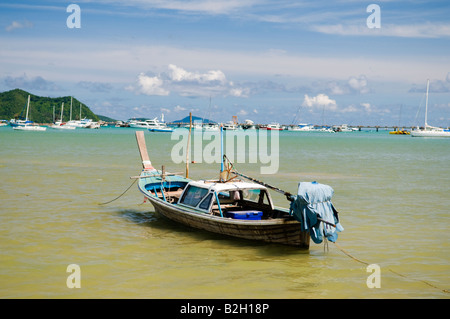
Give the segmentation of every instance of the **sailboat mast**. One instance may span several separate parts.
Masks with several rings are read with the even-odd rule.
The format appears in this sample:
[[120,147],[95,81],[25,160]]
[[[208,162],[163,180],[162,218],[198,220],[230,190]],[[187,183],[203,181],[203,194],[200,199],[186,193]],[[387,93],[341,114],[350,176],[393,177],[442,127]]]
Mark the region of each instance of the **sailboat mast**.
[[63,119],[63,114],[64,102],[62,102],[61,113],[60,121],[62,125]]
[[70,113],[70,122],[72,119],[72,105],[73,97],[71,97]]
[[27,109],[26,114],[26,121],[28,121],[29,117],[29,111],[30,99],[30,95],[28,95]]
[[425,117],[425,129],[428,126],[427,121],[427,117],[428,101],[429,85],[429,78],[427,81],[426,101]]

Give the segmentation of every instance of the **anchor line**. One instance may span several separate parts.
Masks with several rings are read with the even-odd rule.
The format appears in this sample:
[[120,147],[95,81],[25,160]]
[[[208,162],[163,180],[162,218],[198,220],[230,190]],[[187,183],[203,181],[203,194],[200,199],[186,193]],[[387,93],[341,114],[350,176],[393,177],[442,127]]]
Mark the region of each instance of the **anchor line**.
[[117,197],[107,202],[98,204],[99,205],[105,205],[110,203],[118,199],[124,195],[136,182],[139,179],[134,179],[134,180],[128,188],[121,194]]
[[[449,290],[440,288],[426,281],[417,279],[411,278],[407,276],[397,272],[389,268],[387,269],[389,271],[403,278],[419,281],[431,287],[439,290],[445,293],[449,293],[450,292]],[[355,257],[348,252],[335,242],[334,241],[335,246],[342,252],[349,257],[360,263],[367,265],[369,265],[369,263],[361,260]]]

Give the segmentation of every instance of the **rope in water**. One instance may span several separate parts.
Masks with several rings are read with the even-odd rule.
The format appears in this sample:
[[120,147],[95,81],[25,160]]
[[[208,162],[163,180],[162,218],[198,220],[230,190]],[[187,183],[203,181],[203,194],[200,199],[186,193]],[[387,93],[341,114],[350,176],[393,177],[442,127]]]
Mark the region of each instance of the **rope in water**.
[[[423,283],[431,287],[439,290],[445,293],[449,293],[449,290],[440,288],[426,281],[417,279],[411,278],[405,275],[399,273],[393,270],[388,268],[389,271],[399,276],[404,278],[422,282]],[[367,265],[369,265],[369,263],[361,260],[355,257],[348,252],[335,242],[334,241],[335,246],[342,252],[349,257],[360,263]]]
[[109,201],[104,203],[100,203],[99,205],[105,205],[110,203],[118,199],[124,195],[130,188],[131,190],[131,188],[138,179],[135,179],[131,184],[122,194],[115,198]]

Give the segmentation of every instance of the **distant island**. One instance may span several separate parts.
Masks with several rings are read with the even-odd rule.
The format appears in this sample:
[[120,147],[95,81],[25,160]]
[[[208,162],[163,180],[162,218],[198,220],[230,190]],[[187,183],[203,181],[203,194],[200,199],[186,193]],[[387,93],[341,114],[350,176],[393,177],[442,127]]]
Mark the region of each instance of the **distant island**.
[[[201,122],[206,124],[211,123],[215,124],[218,123],[211,120],[208,119],[195,116],[192,116],[192,122],[195,123]],[[190,122],[190,118],[191,117],[187,116],[186,117],[180,120],[173,121],[170,123],[188,123]]]
[[94,121],[98,121],[105,117],[99,116],[93,113],[88,106],[83,104],[75,98],[69,96],[52,98],[48,97],[42,97],[32,94],[20,89],[15,89],[13,90],[0,93],[0,119],[5,119],[5,120],[25,118],[26,107],[27,103],[28,95],[30,95],[30,104],[29,119],[34,122],[39,123],[52,123],[54,120],[54,113],[56,119],[59,119],[61,112],[61,106],[64,102],[64,120],[70,120],[70,111],[71,99],[72,101],[72,120],[80,119],[80,105],[81,107],[81,118],[88,118]]
[[[101,121],[109,123],[114,123],[118,121],[103,115],[94,114],[87,105],[85,105],[74,97],[69,96],[52,98],[38,96],[18,88],[16,89],[0,93],[0,120],[24,119],[26,110],[28,95],[30,95],[30,109],[29,117],[31,121],[38,123],[51,123],[60,118],[62,102],[64,105],[64,112],[63,117],[65,121],[80,119],[80,105],[81,107],[81,118],[88,118],[94,121]],[[192,116],[192,122],[215,123],[214,121],[195,116]],[[173,123],[189,123],[189,116],[179,120],[171,122]],[[70,105],[72,101],[72,116],[70,119]],[[148,118],[143,118],[140,120],[145,120]]]

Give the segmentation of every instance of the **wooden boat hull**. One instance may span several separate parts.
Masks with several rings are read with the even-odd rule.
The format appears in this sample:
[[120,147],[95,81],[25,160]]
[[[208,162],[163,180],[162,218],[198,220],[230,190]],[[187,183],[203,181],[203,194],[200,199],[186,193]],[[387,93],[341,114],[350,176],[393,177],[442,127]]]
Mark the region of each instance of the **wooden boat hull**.
[[[138,188],[153,205],[156,211],[160,214],[171,220],[190,227],[224,235],[252,240],[289,245],[305,249],[309,249],[310,236],[309,232],[302,231],[301,224],[289,214],[289,210],[276,208],[271,200],[270,195],[265,186],[259,184],[239,182],[194,181],[176,174],[166,173],[164,165],[160,171],[155,169],[151,163],[146,149],[144,136],[142,131],[137,131],[136,136],[142,162],[143,170],[139,176],[135,177],[139,179]],[[242,212],[255,211],[260,219],[251,219],[227,218],[228,214]],[[244,193],[245,190],[253,193]]]
[[280,219],[260,220],[242,220],[220,217],[192,211],[164,201],[151,195],[145,197],[147,197],[153,205],[156,211],[167,218],[174,221],[187,226],[223,235],[252,240],[295,246],[304,249],[309,249],[310,237],[308,232],[301,231],[300,223],[295,220]]

